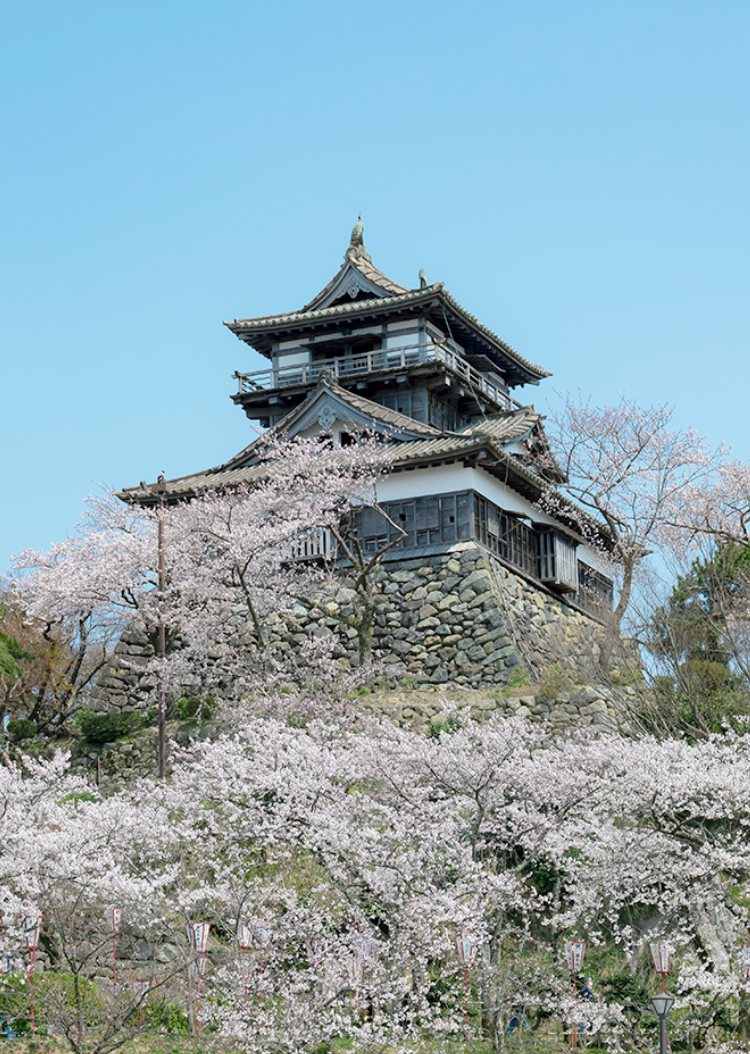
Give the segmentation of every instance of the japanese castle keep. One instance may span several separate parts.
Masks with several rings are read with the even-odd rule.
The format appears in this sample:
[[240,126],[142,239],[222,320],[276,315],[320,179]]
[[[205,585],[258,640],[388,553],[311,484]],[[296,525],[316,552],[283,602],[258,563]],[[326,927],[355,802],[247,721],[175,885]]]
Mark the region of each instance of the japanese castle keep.
[[[374,268],[358,221],[341,267],[329,283],[301,309],[278,315],[243,319],[225,323],[236,336],[269,360],[266,370],[235,374],[239,386],[232,398],[252,421],[289,436],[328,433],[334,442],[348,443],[360,428],[381,434],[391,446],[394,466],[378,491],[381,505],[406,534],[384,559],[374,652],[416,683],[437,685],[446,682],[473,687],[509,682],[520,665],[533,676],[555,661],[585,666],[612,600],[612,582],[596,568],[596,556],[576,530],[575,519],[549,516],[536,505],[544,488],[563,480],[548,450],[541,415],[511,394],[548,376],[473,317],[438,283],[429,284],[420,272],[418,288],[407,289]],[[252,481],[259,473],[259,439],[222,465],[166,483],[171,496],[188,496],[196,490]],[[360,519],[360,537],[374,548],[394,529],[378,514],[367,509]],[[127,500],[153,502],[153,490],[142,485],[122,491]],[[313,628],[317,633],[341,632],[334,620],[319,619]]]

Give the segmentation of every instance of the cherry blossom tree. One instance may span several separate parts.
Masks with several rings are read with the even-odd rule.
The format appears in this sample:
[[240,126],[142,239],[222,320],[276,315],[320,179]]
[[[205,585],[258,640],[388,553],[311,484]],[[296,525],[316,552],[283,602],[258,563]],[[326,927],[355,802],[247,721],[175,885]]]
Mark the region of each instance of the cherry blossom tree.
[[[309,597],[343,587],[334,578],[334,563],[297,559],[306,549],[330,557],[330,550],[309,543],[339,529],[342,521],[364,505],[375,506],[377,481],[388,463],[387,450],[364,437],[355,447],[330,447],[313,440],[291,440],[268,448],[251,484],[191,496],[190,500],[159,503],[153,508],[123,503],[111,495],[89,500],[87,513],[77,534],[43,554],[30,551],[17,557],[14,584],[17,607],[79,655],[96,646],[99,659],[107,655],[129,621],[138,620],[155,646],[160,630],[166,630],[165,657],[158,655],[137,672],[154,675],[165,688],[198,681],[206,691],[232,683],[234,691],[267,685],[284,661],[283,649],[270,649],[270,627],[288,619],[300,596]],[[352,594],[372,589],[365,572]],[[165,557],[166,573],[159,577],[159,553]],[[377,576],[378,565],[367,568],[371,579]]]
[[551,489],[542,498],[542,507],[572,521],[584,536],[614,562],[620,573],[620,588],[612,619],[612,636],[616,639],[630,604],[637,573],[653,550],[685,548],[703,518],[708,497],[727,468],[727,453],[722,447],[713,450],[704,438],[691,429],[681,430],[672,427],[673,409],[666,404],[644,407],[624,396],[617,406],[596,407],[578,393],[578,398],[568,395],[561,408],[549,413],[548,422],[551,445],[567,478],[562,491],[574,500],[572,506]]
[[[75,1051],[105,1053],[117,1046],[138,1016],[143,996],[113,988],[106,977],[111,945],[104,909],[119,904],[127,930],[153,950],[151,959],[123,965],[122,979],[131,974],[197,1008],[186,971],[193,955],[183,934],[186,923],[200,919],[212,923],[211,965],[202,982],[200,1022],[212,1021],[220,1041],[242,1051],[297,1050],[340,1037],[357,1049],[373,1044],[459,1037],[463,1032],[463,971],[456,955],[456,934],[472,939],[477,956],[469,971],[473,1026],[501,1050],[513,1004],[523,1001],[532,1022],[550,1014],[572,1027],[581,1018],[559,950],[563,939],[587,939],[594,961],[598,948],[617,947],[623,963],[643,960],[649,938],[670,940],[675,953],[676,1028],[702,1042],[723,1008],[736,1013],[742,991],[732,959],[747,940],[750,861],[746,832],[750,817],[750,736],[734,734],[698,742],[576,735],[552,742],[540,728],[494,716],[480,725],[457,714],[436,738],[352,714],[292,724],[263,715],[215,742],[198,743],[183,752],[168,782],[140,781],[102,800],[84,781],[67,773],[63,757],[0,770],[0,905],[5,918],[41,913],[45,951],[51,958],[42,1010],[67,1033]],[[643,1043],[636,1013],[607,993],[602,980],[599,1003],[585,1011],[614,1047],[628,1029],[632,1046]],[[2,951],[14,948],[13,926],[2,931]],[[235,939],[242,926],[253,935],[251,949]]]
[[[288,1043],[289,1049],[336,1035],[358,1038],[454,1033],[462,1030],[461,980],[454,942],[457,933],[469,934],[479,951],[471,978],[478,983],[484,1028],[499,1050],[516,993],[548,1012],[576,1021],[560,964],[542,956],[543,947],[574,935],[633,954],[644,948],[647,919],[659,918],[659,935],[670,939],[686,959],[700,953],[721,973],[746,932],[747,910],[732,892],[747,885],[750,868],[744,833],[749,811],[750,744],[742,737],[697,744],[579,737],[552,745],[521,721],[470,722],[433,740],[392,726],[312,722],[294,729],[275,719],[257,719],[251,728],[218,743],[201,745],[165,788],[188,827],[199,832],[202,897],[212,874],[224,874],[221,890],[210,894],[217,917],[266,919],[270,928],[261,970],[217,975],[223,1003],[215,1021],[223,1034],[250,1052]],[[597,1008],[597,1019],[615,1034],[626,1026],[622,1008],[616,1002]],[[721,913],[733,922],[719,938],[706,922]],[[717,1006],[706,987],[703,1026]],[[266,1010],[248,1032],[262,998]],[[367,949],[364,976],[357,949]]]

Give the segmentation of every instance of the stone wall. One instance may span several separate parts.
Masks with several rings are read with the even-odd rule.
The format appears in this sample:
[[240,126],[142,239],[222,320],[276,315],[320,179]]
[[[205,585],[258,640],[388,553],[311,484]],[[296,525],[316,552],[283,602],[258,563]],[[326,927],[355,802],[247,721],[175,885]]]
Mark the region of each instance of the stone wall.
[[[512,688],[491,688],[475,689],[436,685],[429,689],[361,689],[361,694],[353,695],[350,705],[353,712],[364,712],[377,719],[386,719],[424,734],[433,734],[454,722],[483,721],[496,713],[504,717],[518,716],[542,725],[554,736],[581,728],[602,734],[630,734],[633,708],[638,699],[634,687],[588,684],[557,685],[553,677],[539,684]],[[120,789],[140,776],[157,776],[157,733],[153,726],[116,741],[98,745],[79,738],[47,745],[47,753],[58,747],[71,750],[71,766],[107,792]],[[170,758],[175,748],[186,748],[196,739],[212,739],[231,729],[219,720],[210,720],[199,725],[194,721],[169,721],[167,728]]]
[[[573,671],[577,680],[596,683],[602,628],[596,621],[566,604],[561,598],[511,572],[482,547],[468,541],[454,546],[448,553],[404,557],[385,563],[381,573],[373,642],[374,657],[386,666],[391,684],[408,684],[411,688],[447,685],[469,688],[495,687],[540,681],[551,666]],[[130,626],[116,647],[113,661],[100,677],[91,698],[92,708],[111,712],[153,706],[154,682],[139,672],[153,654],[152,642],[137,625]],[[337,615],[349,611],[345,603],[331,597],[325,613],[311,615],[301,604],[289,615],[270,622],[270,644],[291,650],[310,635],[336,637],[336,654],[343,667],[356,664],[356,631],[343,625]],[[185,684],[183,694],[200,694],[200,684]]]
[[525,669],[531,680],[538,680],[550,665],[560,665],[592,676],[596,675],[602,627],[594,620],[565,604],[561,599],[507,569],[485,549],[469,542],[454,546],[449,553],[425,558],[405,558],[384,567],[381,584],[383,604],[376,621],[374,645],[379,657],[395,665],[397,670],[423,684],[454,684],[472,687],[509,684]]

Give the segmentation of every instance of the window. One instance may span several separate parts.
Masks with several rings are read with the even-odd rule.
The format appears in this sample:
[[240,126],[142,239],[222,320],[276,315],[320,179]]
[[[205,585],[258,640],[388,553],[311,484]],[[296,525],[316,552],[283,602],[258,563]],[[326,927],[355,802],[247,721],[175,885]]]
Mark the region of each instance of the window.
[[[367,551],[375,551],[383,545],[398,540],[393,549],[403,550],[470,539],[471,535],[471,491],[422,497],[403,501],[383,503],[383,510],[393,523],[371,509],[359,510],[355,515],[355,529]],[[399,531],[394,525],[401,528],[405,535],[402,539]]]

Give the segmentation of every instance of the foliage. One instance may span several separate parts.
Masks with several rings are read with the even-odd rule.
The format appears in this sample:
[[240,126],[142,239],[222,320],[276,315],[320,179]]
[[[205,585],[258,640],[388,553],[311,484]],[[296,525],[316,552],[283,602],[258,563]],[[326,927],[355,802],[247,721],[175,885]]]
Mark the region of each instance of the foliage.
[[738,729],[750,714],[750,667],[743,629],[750,586],[750,546],[736,542],[724,542],[713,548],[709,555],[694,560],[688,570],[678,578],[667,600],[656,608],[649,623],[646,642],[657,672],[654,685],[658,705],[651,712],[646,708],[644,716],[654,727],[683,732],[692,737],[718,732],[729,723]]
[[216,699],[210,695],[203,698],[194,696],[180,698],[176,704],[176,712],[179,719],[184,721],[193,719],[199,717],[205,720],[209,720],[214,716],[216,709]]
[[576,677],[574,671],[559,663],[553,663],[546,666],[539,681],[539,694],[542,699],[549,701],[556,699],[560,694],[574,690],[576,683]]
[[36,722],[27,718],[16,718],[8,721],[6,727],[8,734],[13,742],[17,743],[35,736],[38,730]]
[[[321,681],[333,643],[316,640],[290,654],[270,646],[272,630],[280,618],[293,618],[301,603],[314,607],[329,601],[332,590],[353,608],[365,644],[374,615],[378,554],[364,554],[350,588],[339,582],[325,562],[294,559],[305,540],[331,530],[343,547],[356,545],[342,528],[353,508],[376,507],[376,485],[388,462],[387,447],[363,437],[354,447],[325,447],[314,440],[285,441],[260,451],[265,475],[252,486],[195,495],[191,501],[146,508],[122,503],[113,494],[91,500],[77,534],[44,553],[29,551],[18,557],[12,583],[14,608],[69,662],[63,663],[66,674],[66,709],[83,703],[92,670],[113,659],[113,645],[127,625],[136,621],[148,641],[154,641],[161,625],[167,630],[166,658],[143,653],[129,668],[138,675],[158,679],[181,697],[186,680],[218,695],[230,684],[262,692],[282,680]],[[159,589],[159,552],[165,563],[164,589]],[[128,656],[117,653],[117,666],[128,670]],[[26,716],[39,720],[27,704]]]
[[126,735],[140,727],[140,721],[137,715],[130,713],[109,714],[101,713],[96,713],[90,710],[81,710],[76,717],[77,726],[89,743],[100,744],[111,742]]
[[185,1010],[179,1005],[171,1003],[155,1006],[147,1006],[144,1011],[145,1023],[147,1030],[154,1030],[172,1035],[187,1035],[190,1031],[189,1017]]
[[[504,1045],[511,1007],[523,1002],[532,1028],[570,1029],[581,1018],[560,953],[563,940],[588,940],[587,960],[598,1002],[586,1006],[586,1019],[608,1049],[643,1049],[653,1022],[642,1013],[651,980],[643,934],[672,942],[675,1038],[704,1043],[709,1032],[728,1032],[741,1008],[739,976],[731,969],[750,919],[750,735],[730,732],[699,739],[573,735],[552,741],[540,727],[494,714],[479,724],[465,718],[425,735],[366,718],[350,703],[345,715],[314,700],[294,725],[281,716],[261,713],[215,742],[196,743],[177,757],[169,782],[140,781],[105,798],[67,770],[65,757],[0,768],[0,910],[5,920],[41,913],[44,923],[42,943],[53,964],[38,987],[40,1019],[64,1034],[77,1054],[110,1054],[143,1016],[148,1028],[194,1028],[196,1000],[184,935],[186,922],[211,922],[210,965],[201,989],[201,1019],[220,1045],[247,1054],[304,1050],[326,1041],[336,1048],[440,1046],[462,1037],[464,974],[456,954],[456,934],[472,938],[478,954],[470,970],[470,1032],[496,1051]],[[111,908],[115,903],[123,908],[123,941],[139,951],[126,967],[149,984],[148,1001],[119,976],[116,991],[105,979],[112,960]],[[20,956],[20,931],[11,920],[0,935],[0,952]],[[239,962],[234,936],[242,923],[255,933],[255,945]],[[706,920],[730,919],[707,941]]]
[[34,661],[34,655],[24,650],[14,636],[0,632],[0,676],[15,682],[22,674],[24,664]]
[[40,619],[29,616],[23,601],[12,590],[0,603],[0,722],[14,719],[34,721],[38,733],[53,736],[63,733],[79,706],[82,697],[103,664],[104,654],[101,642],[93,644],[89,636],[89,618],[82,612],[77,630],[68,624],[58,624],[55,619]]

